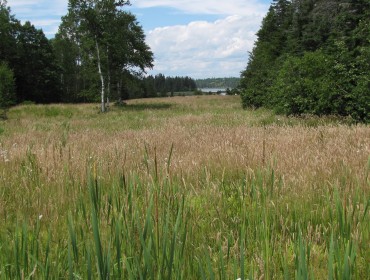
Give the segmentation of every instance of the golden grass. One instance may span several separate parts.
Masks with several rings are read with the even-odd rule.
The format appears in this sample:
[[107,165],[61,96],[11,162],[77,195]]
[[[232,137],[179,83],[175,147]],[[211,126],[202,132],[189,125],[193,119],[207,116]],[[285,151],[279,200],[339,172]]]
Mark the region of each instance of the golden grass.
[[[191,198],[194,217],[204,211],[214,211],[203,201],[220,199],[219,182],[238,182],[255,177],[258,170],[274,170],[283,186],[280,191],[282,204],[285,200],[285,194],[299,203],[308,204],[338,187],[342,196],[349,198],[358,190],[369,198],[370,192],[369,162],[370,158],[370,127],[366,125],[346,125],[340,120],[309,118],[305,120],[276,116],[268,111],[246,111],[241,109],[239,97],[180,97],[160,99],[131,100],[126,107],[113,107],[108,114],[98,114],[98,106],[89,104],[78,105],[20,106],[9,111],[9,120],[1,124],[4,131],[0,137],[0,185],[0,220],[17,222],[25,219],[31,222],[40,216],[51,227],[58,227],[65,222],[67,214],[79,200],[81,192],[86,192],[87,171],[92,167],[97,172],[100,181],[109,182],[121,174],[138,174],[142,180],[152,181],[155,173],[161,178],[168,176],[181,182]],[[319,242],[325,229],[312,227],[310,236],[314,242]],[[208,238],[216,239],[221,237],[216,232]],[[171,166],[167,166],[172,145]],[[284,218],[281,213],[281,227],[284,228]],[[320,211],[314,204],[310,211]],[[200,211],[199,204],[207,208]],[[202,195],[211,196],[206,199]],[[255,256],[256,264],[259,257]]]
[[[76,177],[84,176],[87,162],[91,157],[97,160],[103,169],[103,175],[107,171],[115,173],[122,169],[140,171],[144,168],[142,164],[145,143],[150,147],[152,161],[155,148],[159,165],[164,167],[172,143],[174,147],[171,172],[180,176],[196,176],[204,167],[222,173],[223,169],[242,173],[263,166],[271,165],[284,177],[286,182],[293,182],[302,189],[315,187],[315,181],[322,187],[322,181],[340,185],[340,177],[351,175],[361,179],[360,183],[363,188],[367,188],[365,172],[370,153],[370,128],[365,125],[350,126],[332,124],[315,127],[307,127],[304,122],[292,126],[276,123],[265,126],[256,126],[253,112],[247,112],[240,109],[238,97],[179,97],[162,99],[132,100],[128,104],[169,104],[174,108],[156,109],[120,110],[115,108],[106,115],[97,115],[94,105],[54,105],[61,109],[66,108],[74,113],[70,119],[58,116],[53,118],[28,115],[24,116],[9,114],[10,120],[3,124],[5,132],[1,139],[2,170],[16,170],[29,153],[33,154],[40,170],[50,181],[57,182],[64,179],[66,167]],[[138,127],[130,128],[130,122],[138,122]],[[33,110],[37,112],[41,106],[36,106]],[[173,114],[169,110],[176,110],[180,112]],[[22,107],[14,109],[22,111]]]
[[[55,181],[60,180],[66,167],[79,176],[84,173],[89,158],[95,158],[105,170],[117,171],[124,166],[128,170],[141,171],[145,143],[149,146],[153,157],[155,148],[160,165],[164,165],[172,143],[174,147],[171,170],[175,174],[186,174],[190,176],[198,173],[200,169],[206,167],[220,171],[224,169],[243,172],[257,167],[272,165],[289,182],[295,182],[303,188],[314,187],[316,179],[319,183],[326,181],[334,183],[347,173],[353,174],[365,183],[364,173],[370,153],[370,128],[365,125],[352,126],[333,124],[309,128],[304,121],[293,126],[275,123],[265,126],[257,126],[252,112],[243,111],[239,106],[238,97],[177,97],[157,100],[133,100],[128,104],[169,104],[174,108],[156,109],[121,110],[114,108],[112,112],[102,115],[97,114],[94,105],[53,105],[72,111],[74,115],[69,118],[58,116],[53,118],[28,115],[24,117],[10,113],[10,120],[3,124],[5,131],[1,138],[2,162],[3,169],[10,166],[17,167],[28,153],[34,154],[41,173],[48,175],[49,179]],[[22,107],[14,109],[23,111]],[[38,107],[32,109],[37,111]]]

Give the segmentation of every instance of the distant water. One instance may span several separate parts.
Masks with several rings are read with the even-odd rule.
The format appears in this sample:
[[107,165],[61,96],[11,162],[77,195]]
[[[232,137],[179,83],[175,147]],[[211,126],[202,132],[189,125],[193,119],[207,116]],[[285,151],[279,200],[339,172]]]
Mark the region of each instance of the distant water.
[[209,92],[215,93],[219,92],[224,93],[226,92],[226,88],[200,88],[201,91],[204,92],[208,93]]

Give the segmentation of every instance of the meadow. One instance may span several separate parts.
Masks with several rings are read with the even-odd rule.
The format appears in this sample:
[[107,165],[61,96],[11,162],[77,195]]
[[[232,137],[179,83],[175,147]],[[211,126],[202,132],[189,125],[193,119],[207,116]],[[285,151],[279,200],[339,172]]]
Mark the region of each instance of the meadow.
[[288,117],[276,115],[268,110],[242,110],[239,96],[192,96],[128,101],[126,106],[111,106],[109,113],[100,114],[98,104],[64,105],[20,105],[9,110],[7,120],[0,123],[0,279],[278,279],[370,279],[370,126],[334,117]]

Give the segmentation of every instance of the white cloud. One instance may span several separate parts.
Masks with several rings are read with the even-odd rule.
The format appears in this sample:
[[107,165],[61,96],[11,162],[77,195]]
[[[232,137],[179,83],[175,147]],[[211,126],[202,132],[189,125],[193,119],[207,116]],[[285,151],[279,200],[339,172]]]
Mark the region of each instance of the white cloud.
[[52,0],[54,1],[46,0],[8,0],[8,4],[11,8],[13,12],[22,14],[26,14],[32,17],[36,17],[40,15],[46,16],[52,18],[59,17],[65,14],[67,10],[68,0]]
[[35,19],[34,21],[33,19],[31,23],[36,26],[53,26],[58,25],[60,24],[60,20],[56,19]]
[[8,0],[8,5],[11,9],[16,18],[22,22],[29,21],[38,28],[41,28],[44,32],[46,36],[50,38],[53,37],[58,30],[59,25],[61,21],[61,16],[65,15],[67,11],[68,0],[52,0],[54,1],[46,0]]
[[191,14],[209,14],[218,15],[221,19],[214,22],[197,21],[184,25],[156,28],[148,33],[147,40],[155,55],[155,67],[151,74],[162,73],[168,75],[188,75],[195,78],[212,77],[239,76],[241,71],[245,68],[248,58],[248,52],[252,50],[255,39],[255,35],[268,8],[267,1],[259,0],[229,0],[225,1],[205,0],[133,0],[133,6],[141,8],[160,7],[168,7],[176,9],[180,12]]
[[141,8],[158,7],[170,7],[187,13],[204,14],[232,15],[258,15],[263,16],[267,10],[266,4],[262,4],[260,0],[226,0],[222,1],[208,0],[135,0],[137,1],[132,1],[134,6]]
[[12,7],[24,6],[27,5],[34,5],[39,3],[43,1],[41,0],[8,0],[8,4]]
[[176,75],[187,75],[195,78],[212,77],[239,76],[240,72],[245,68],[248,58],[248,53],[253,47],[256,32],[262,18],[258,16],[243,16],[233,15],[214,22],[197,21],[184,25],[172,26],[157,28],[149,32],[147,37],[147,41],[155,55],[155,67],[153,73],[163,73],[169,75],[176,73]]

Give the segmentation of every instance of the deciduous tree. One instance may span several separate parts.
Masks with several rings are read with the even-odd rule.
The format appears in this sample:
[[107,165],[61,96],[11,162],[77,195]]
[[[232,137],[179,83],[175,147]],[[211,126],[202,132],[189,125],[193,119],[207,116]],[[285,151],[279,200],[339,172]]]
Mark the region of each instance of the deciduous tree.
[[[112,84],[115,84],[118,92],[122,87],[123,75],[128,72],[134,72],[141,73],[148,67],[152,67],[153,55],[149,48],[145,43],[145,38],[144,33],[133,15],[122,10],[124,6],[129,4],[129,1],[117,0],[69,0],[69,6],[68,15],[64,17],[59,32],[59,40],[69,40],[74,43],[80,53],[79,56],[84,57],[81,61],[85,63],[89,60],[95,62],[97,74],[100,80],[100,90],[101,110],[103,113],[106,109],[105,98],[110,95]],[[63,28],[69,28],[67,33]]]

